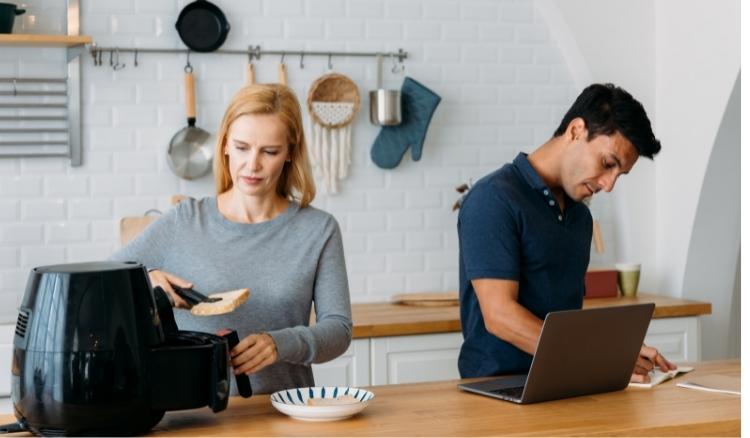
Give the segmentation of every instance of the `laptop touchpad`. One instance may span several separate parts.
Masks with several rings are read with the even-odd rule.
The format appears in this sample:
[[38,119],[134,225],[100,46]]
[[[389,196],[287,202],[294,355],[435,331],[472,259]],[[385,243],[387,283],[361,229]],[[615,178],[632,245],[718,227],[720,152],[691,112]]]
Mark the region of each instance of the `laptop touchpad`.
[[502,376],[492,380],[491,385],[493,389],[513,388],[517,387],[521,387],[525,386],[527,375],[522,375]]

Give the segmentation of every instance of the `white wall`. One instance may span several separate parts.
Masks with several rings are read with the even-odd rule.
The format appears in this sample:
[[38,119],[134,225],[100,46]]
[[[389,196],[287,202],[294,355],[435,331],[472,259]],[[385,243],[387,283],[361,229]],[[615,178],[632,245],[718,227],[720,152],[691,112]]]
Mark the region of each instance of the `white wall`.
[[[719,126],[740,68],[740,2],[733,0],[712,2],[667,0],[663,1],[569,0],[564,2],[538,0],[538,5],[548,19],[566,57],[577,85],[584,86],[589,82],[613,82],[626,88],[644,104],[664,149],[653,161],[640,160],[631,174],[620,179],[614,193],[602,199],[600,205],[615,219],[605,224],[614,228],[616,258],[643,261],[641,290],[708,301],[714,303],[714,315],[706,319],[703,335],[706,358],[728,357],[738,350],[738,325],[734,321],[739,316],[733,292],[737,288],[734,267],[737,262],[740,231],[738,209],[724,208],[716,215],[716,206],[733,206],[738,202],[739,187],[718,188],[729,181],[739,181],[739,166],[722,165],[739,158],[739,124],[728,123],[728,132],[719,133]],[[716,162],[717,172],[709,172],[709,157]],[[712,237],[708,229],[721,235]]]
[[[480,176],[546,140],[577,93],[565,63],[545,21],[538,16],[531,2],[480,0],[465,1],[403,0],[289,0],[243,1],[215,0],[231,20],[232,29],[224,48],[241,48],[258,43],[265,49],[352,50],[408,50],[407,73],[443,96],[430,129],[422,160],[414,164],[408,156],[398,169],[386,171],[372,165],[368,151],[378,130],[369,124],[365,110],[358,116],[354,129],[355,154],[351,174],[339,196],[319,195],[314,204],[334,214],[342,226],[353,301],[384,301],[393,294],[408,291],[451,290],[457,289],[457,244],[454,213],[449,210],[456,198],[455,185]],[[214,192],[210,177],[191,183],[179,180],[167,167],[163,156],[172,134],[184,126],[182,75],[185,58],[177,55],[139,55],[139,68],[133,68],[131,55],[122,55],[129,67],[113,73],[105,54],[103,67],[95,67],[90,56],[83,57],[83,102],[84,166],[72,169],[63,159],[0,159],[0,320],[12,321],[30,268],[42,264],[106,258],[116,247],[118,218],[140,214],[153,207],[168,208],[168,197],[176,192],[199,197]],[[172,23],[187,0],[82,0],[81,29],[102,46],[182,47]],[[197,80],[198,126],[214,132],[231,94],[243,84],[245,56],[197,55],[191,57]],[[64,75],[61,50],[0,49],[0,76]],[[366,92],[375,86],[375,59],[333,58],[334,68],[354,78],[367,104]],[[306,69],[300,71],[297,58],[287,57],[290,84],[303,100],[312,81],[326,71],[327,58],[305,58]],[[61,31],[64,15],[59,0],[29,1],[29,14],[40,18],[28,31]],[[275,82],[278,57],[264,56],[256,66],[259,81]],[[403,78],[386,72],[386,84],[398,88]]]
[[[710,156],[731,91],[740,69],[740,2],[733,0],[713,2],[667,0],[656,2],[657,29],[656,34],[657,60],[656,129],[665,147],[657,163],[656,193],[657,197],[656,228],[662,289],[667,293],[678,295],[685,293],[684,284],[689,245],[694,228],[699,198]],[[714,291],[689,291],[692,296],[700,296],[710,300]]]

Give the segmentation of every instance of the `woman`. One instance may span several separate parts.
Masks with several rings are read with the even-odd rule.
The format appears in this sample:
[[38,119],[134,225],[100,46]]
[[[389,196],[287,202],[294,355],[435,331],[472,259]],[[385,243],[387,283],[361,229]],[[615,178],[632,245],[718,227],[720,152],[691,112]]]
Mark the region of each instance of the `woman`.
[[[173,298],[176,307],[187,308],[188,304],[173,291],[172,284],[208,293],[247,288],[252,292],[248,301],[233,312],[224,315],[196,317],[185,311],[175,311],[179,328],[214,333],[225,327],[237,329],[242,341],[230,352],[235,374],[248,373],[255,393],[269,393],[280,389],[315,385],[310,364],[328,361],[342,354],[351,342],[351,312],[341,233],[336,220],[329,214],[310,206],[316,192],[307,154],[299,103],[292,91],[283,85],[265,84],[244,87],[234,97],[226,111],[220,129],[215,150],[214,169],[217,196],[181,202],[114,256],[115,260],[136,260],[146,265],[153,286],[161,286]],[[313,302],[318,322],[312,327],[308,327]]]

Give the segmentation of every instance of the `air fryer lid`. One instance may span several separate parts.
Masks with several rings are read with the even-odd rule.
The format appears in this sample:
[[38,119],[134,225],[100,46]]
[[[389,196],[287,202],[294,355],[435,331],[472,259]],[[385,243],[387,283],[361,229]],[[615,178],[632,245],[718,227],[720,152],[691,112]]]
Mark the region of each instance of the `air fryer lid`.
[[124,348],[136,352],[165,342],[146,269],[142,264],[131,262],[88,262],[37,267],[30,272],[26,290],[19,309],[19,314],[14,346],[30,351],[60,352],[111,351]]

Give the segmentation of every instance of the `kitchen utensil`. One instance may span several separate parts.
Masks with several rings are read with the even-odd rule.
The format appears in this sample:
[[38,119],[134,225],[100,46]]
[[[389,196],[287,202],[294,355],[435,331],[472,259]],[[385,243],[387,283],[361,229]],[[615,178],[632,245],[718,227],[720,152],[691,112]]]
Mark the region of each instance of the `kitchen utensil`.
[[310,88],[307,101],[311,122],[312,139],[311,144],[311,156],[313,163],[321,172],[327,192],[333,194],[338,193],[338,180],[343,179],[348,175],[348,170],[351,163],[352,136],[351,125],[360,107],[360,97],[357,85],[347,76],[337,73],[328,73],[317,79]]
[[458,292],[454,291],[452,292],[432,292],[416,293],[396,294],[391,297],[391,301],[397,304],[414,306],[429,307],[455,306],[459,304],[458,299]]
[[196,0],[183,8],[179,15],[175,25],[181,39],[186,46],[192,50],[199,52],[211,52],[219,48],[225,41],[230,30],[230,26],[223,12],[214,4],[206,0]]
[[171,170],[177,175],[184,179],[191,180],[203,176],[211,170],[213,155],[213,143],[208,132],[196,126],[195,92],[192,68],[188,63],[185,70],[185,78],[187,121],[188,125],[176,133],[171,139],[167,154],[167,162]]
[[255,84],[255,74],[254,65],[250,59],[249,59],[247,64],[246,71],[246,85],[251,85]]
[[282,54],[282,58],[278,66],[278,80],[279,84],[284,85],[286,86],[288,80],[286,66],[284,62],[284,57]]
[[184,288],[174,285],[173,286],[173,290],[181,297],[186,300],[189,304],[194,305],[201,303],[211,303],[221,301],[221,297],[209,297],[201,293],[190,288]]
[[[270,399],[274,408],[295,419],[306,421],[334,421],[348,418],[362,411],[374,397],[374,393],[363,389],[348,387],[305,387],[282,390],[271,394]],[[326,404],[316,405],[313,401],[326,400]]]
[[403,116],[402,123],[396,126],[383,126],[371,149],[371,159],[378,166],[385,169],[395,168],[400,162],[407,149],[411,146],[411,156],[414,161],[420,160],[425,139],[432,117],[441,99],[439,95],[410,77],[406,77],[401,89]]
[[134,262],[91,262],[39,267],[31,271],[25,294],[20,305],[13,343],[13,370],[10,376],[11,397],[14,412],[21,426],[37,435],[110,436],[143,435],[160,421],[165,411],[209,407],[215,412],[225,409],[228,403],[230,370],[227,340],[213,334],[178,330],[171,306],[165,294],[151,289],[145,266]]
[[377,89],[369,92],[370,100],[370,120],[372,124],[382,126],[391,126],[400,124],[402,119],[401,106],[401,92],[398,90],[391,90],[383,89],[382,82],[382,64],[383,62],[382,55],[377,54]]
[[0,3],[0,34],[8,34],[12,33],[14,22],[16,16],[24,14],[27,10],[18,8],[15,4],[7,3]]

